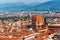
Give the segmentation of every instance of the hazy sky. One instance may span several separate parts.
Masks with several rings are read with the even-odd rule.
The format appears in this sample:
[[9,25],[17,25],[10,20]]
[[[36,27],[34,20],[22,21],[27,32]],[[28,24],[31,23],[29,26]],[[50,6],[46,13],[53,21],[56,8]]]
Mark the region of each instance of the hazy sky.
[[0,0],[0,4],[5,3],[29,3],[40,2],[44,2],[49,1],[51,0]]

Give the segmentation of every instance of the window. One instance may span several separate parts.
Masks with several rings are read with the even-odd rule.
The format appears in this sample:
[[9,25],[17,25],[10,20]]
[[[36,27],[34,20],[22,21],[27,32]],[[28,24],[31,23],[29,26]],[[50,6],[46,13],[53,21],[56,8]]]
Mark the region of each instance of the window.
[[39,21],[38,24],[40,23]]
[[37,27],[40,28],[40,26]]

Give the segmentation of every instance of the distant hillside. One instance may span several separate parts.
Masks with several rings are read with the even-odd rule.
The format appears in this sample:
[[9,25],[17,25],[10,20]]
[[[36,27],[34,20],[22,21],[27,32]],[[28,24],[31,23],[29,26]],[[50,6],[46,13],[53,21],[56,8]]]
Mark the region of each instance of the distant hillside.
[[11,3],[13,4],[1,4],[0,7],[0,11],[13,11],[11,12],[16,11],[23,11],[28,9],[32,6],[25,5],[27,4],[17,3],[18,4]]
[[50,1],[43,3],[35,3],[29,4],[17,3],[11,3],[9,4],[10,3],[6,4],[0,4],[0,11],[9,11],[13,12],[24,11],[60,11],[60,0],[52,0],[54,1]]
[[29,4],[17,3],[9,3],[7,4],[0,4],[0,11],[9,11],[14,12],[25,11],[29,11],[29,9],[30,9],[36,5],[41,3],[35,3]]
[[60,11],[60,0],[59,1],[57,0],[52,0],[54,1],[50,1],[40,4],[39,4],[33,7],[31,10],[40,11]]

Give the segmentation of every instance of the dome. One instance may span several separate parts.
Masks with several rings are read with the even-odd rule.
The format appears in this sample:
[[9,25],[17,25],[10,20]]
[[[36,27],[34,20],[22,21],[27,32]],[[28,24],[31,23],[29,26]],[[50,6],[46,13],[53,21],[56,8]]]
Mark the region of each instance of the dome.
[[38,15],[34,15],[33,20],[33,21],[42,22],[43,21],[43,17],[42,16],[37,14]]

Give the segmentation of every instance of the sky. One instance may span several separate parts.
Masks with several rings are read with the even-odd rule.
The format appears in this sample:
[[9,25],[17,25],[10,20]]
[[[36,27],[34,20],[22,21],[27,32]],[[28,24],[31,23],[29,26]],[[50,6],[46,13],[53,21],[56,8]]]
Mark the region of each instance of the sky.
[[40,3],[49,1],[51,0],[0,0],[0,4],[7,3],[27,3],[25,4],[37,2],[42,2]]

